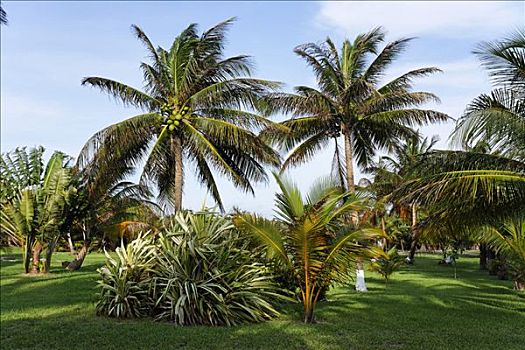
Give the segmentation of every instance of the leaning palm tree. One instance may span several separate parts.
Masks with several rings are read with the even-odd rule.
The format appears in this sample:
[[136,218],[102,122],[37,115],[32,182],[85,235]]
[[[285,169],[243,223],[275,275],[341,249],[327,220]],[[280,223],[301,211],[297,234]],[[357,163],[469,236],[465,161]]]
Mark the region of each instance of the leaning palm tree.
[[[279,112],[291,113],[294,117],[281,123],[285,128],[269,130],[262,135],[289,154],[281,169],[307,162],[318,151],[324,148],[331,142],[335,142],[335,151],[333,163],[334,174],[350,191],[354,191],[354,171],[352,162],[355,158],[359,166],[367,166],[377,151],[381,149],[389,149],[402,140],[412,137],[417,133],[411,127],[446,120],[448,115],[432,110],[417,108],[430,101],[439,101],[433,93],[412,91],[413,80],[440,71],[433,67],[412,70],[386,83],[382,83],[386,70],[405,49],[411,38],[401,39],[390,43],[380,50],[380,44],[384,41],[385,33],[380,27],[360,35],[352,42],[345,40],[340,51],[329,37],[322,45],[310,43],[296,47],[295,52],[311,66],[316,76],[318,89],[300,85],[295,88],[295,94],[281,93],[273,94],[268,100],[268,113]],[[340,149],[340,135],[343,139],[344,151]]]
[[350,212],[364,210],[364,199],[345,191],[332,180],[323,179],[315,184],[304,199],[296,185],[276,175],[274,175],[282,193],[276,194],[276,214],[275,221],[248,214],[239,214],[235,216],[234,223],[257,240],[267,249],[268,255],[283,264],[294,277],[297,286],[300,290],[304,308],[304,322],[309,323],[314,322],[314,309],[320,295],[334,282],[343,281],[349,276],[350,268],[357,257],[369,252],[362,243],[382,236],[379,229],[350,227],[342,224],[342,218]]
[[140,162],[144,163],[140,180],[141,184],[156,187],[160,201],[178,210],[182,208],[183,178],[191,164],[198,179],[208,190],[221,209],[223,205],[213,174],[214,170],[229,178],[235,185],[243,190],[253,193],[252,182],[268,181],[263,165],[277,166],[280,162],[277,153],[254,134],[259,129],[270,125],[269,121],[253,111],[262,96],[280,84],[250,77],[252,63],[249,57],[244,55],[224,58],[223,53],[226,32],[234,19],[229,19],[198,35],[196,24],[191,24],[176,38],[168,50],[155,46],[138,26],[132,26],[134,33],[145,46],[152,63],[141,63],[144,80],[144,89],[140,90],[113,80],[97,77],[84,78],[82,84],[98,88],[125,104],[142,109],[146,112],[110,126],[96,133],[82,149],[79,159],[81,167],[93,160],[114,165],[113,171],[123,176],[130,174]]

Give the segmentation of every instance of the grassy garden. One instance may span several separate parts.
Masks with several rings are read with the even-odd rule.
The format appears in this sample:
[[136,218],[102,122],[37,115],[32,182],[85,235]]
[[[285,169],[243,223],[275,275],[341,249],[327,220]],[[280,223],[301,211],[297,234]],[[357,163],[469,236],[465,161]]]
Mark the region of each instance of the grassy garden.
[[[75,158],[57,150],[48,157],[43,146],[19,147],[0,156],[1,341],[2,349],[61,348],[278,349],[522,349],[525,343],[525,33],[519,29],[496,41],[478,43],[474,53],[491,79],[493,90],[473,98],[461,116],[451,116],[427,106],[440,100],[434,93],[415,89],[415,81],[441,72],[438,67],[419,67],[384,81],[391,64],[397,63],[413,38],[402,38],[386,43],[386,32],[381,26],[336,44],[329,36],[324,42],[299,44],[293,51],[315,75],[316,86],[295,86],[292,92],[284,90],[285,83],[252,77],[254,58],[242,54],[225,58],[226,38],[234,17],[203,30],[191,23],[167,47],[157,46],[139,26],[132,25],[131,30],[148,55],[139,65],[144,81],[141,89],[101,76],[84,77],[79,84],[96,89],[140,113],[94,132]],[[271,216],[226,206],[215,176],[226,178],[239,190],[255,195],[255,184],[273,182],[277,187]],[[313,156],[329,144],[335,149],[331,167],[306,190],[286,174],[288,169],[312,161]],[[213,199],[214,207],[190,210],[183,205],[185,180],[193,175]],[[450,139],[456,148],[435,150],[437,139],[421,134],[418,128],[452,120],[456,123]],[[359,167],[368,177],[356,181],[354,167]],[[2,11],[2,26],[8,15]]]
[[[458,279],[454,280],[452,267],[438,265],[439,255],[418,255],[417,264],[403,269],[392,280],[386,290],[382,278],[370,272],[367,277],[369,293],[356,293],[351,286],[340,286],[329,292],[328,300],[318,304],[318,323],[312,326],[300,322],[301,304],[286,305],[282,318],[260,324],[229,327],[180,327],[167,323],[148,320],[118,320],[95,316],[97,269],[105,262],[104,254],[94,253],[88,256],[81,272],[67,272],[57,263],[52,266],[52,275],[27,277],[20,273],[19,263],[2,261],[1,298],[1,341],[3,349],[28,349],[43,344],[50,348],[59,349],[100,347],[108,349],[141,348],[143,344],[160,349],[217,349],[234,348],[267,349],[270,343],[274,349],[339,349],[344,348],[367,349],[387,348],[412,349],[520,349],[525,340],[525,295],[512,292],[510,281],[501,281],[477,270],[477,258],[461,257],[458,261]],[[57,260],[66,259],[68,253],[57,253]],[[22,255],[16,254],[19,261]]]

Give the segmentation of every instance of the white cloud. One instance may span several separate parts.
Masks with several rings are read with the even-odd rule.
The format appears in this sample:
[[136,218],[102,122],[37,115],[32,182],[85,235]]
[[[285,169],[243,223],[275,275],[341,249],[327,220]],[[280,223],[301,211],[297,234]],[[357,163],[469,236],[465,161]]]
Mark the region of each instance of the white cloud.
[[380,25],[396,36],[403,35],[418,35],[423,34],[444,37],[477,37],[490,34],[490,39],[510,30],[515,26],[522,26],[525,13],[525,2],[447,1],[396,1],[381,2],[371,1],[369,2],[320,2],[320,11],[317,18],[317,23],[323,26],[336,29],[346,35],[367,31],[373,27]]

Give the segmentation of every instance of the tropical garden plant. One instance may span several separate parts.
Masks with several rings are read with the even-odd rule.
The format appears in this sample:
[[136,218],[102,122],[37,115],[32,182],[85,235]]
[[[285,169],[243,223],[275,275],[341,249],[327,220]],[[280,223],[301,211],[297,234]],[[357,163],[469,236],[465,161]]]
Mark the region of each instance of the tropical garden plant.
[[[29,273],[49,272],[52,256],[65,224],[64,218],[73,197],[76,193],[76,189],[70,185],[71,173],[70,158],[61,152],[55,151],[44,168],[43,158],[44,148],[40,147],[28,150],[24,148],[18,149],[11,153],[3,154],[0,166],[2,183],[1,214],[1,228],[2,236],[6,235],[11,242],[16,241],[22,243],[24,247],[24,272]],[[46,248],[45,260],[41,267],[41,253]]]
[[280,84],[250,77],[253,62],[246,54],[224,58],[224,48],[226,32],[234,20],[230,19],[220,23],[199,35],[196,24],[191,24],[176,37],[169,49],[155,46],[138,26],[132,26],[135,35],[144,44],[151,61],[140,65],[144,78],[144,89],[140,90],[120,82],[100,77],[89,77],[82,80],[82,84],[100,89],[124,104],[139,108],[145,112],[112,125],[98,132],[90,138],[82,150],[79,159],[81,167],[89,162],[111,164],[113,171],[123,177],[135,171],[137,163],[143,164],[140,185],[155,186],[159,201],[177,211],[182,208],[182,200],[184,177],[193,168],[198,179],[210,193],[221,209],[223,205],[213,172],[216,171],[225,176],[241,189],[253,193],[252,183],[268,180],[263,165],[278,166],[279,155],[256,135],[256,131],[271,124],[269,120],[254,111],[263,96]]
[[234,217],[234,224],[244,232],[259,241],[260,245],[266,249],[268,258],[275,258],[290,271],[301,294],[304,310],[304,323],[311,323],[315,321],[314,310],[319,297],[332,283],[348,281],[356,259],[368,255],[371,249],[364,243],[378,239],[382,234],[380,229],[361,227],[345,224],[346,216],[365,210],[365,201],[357,195],[346,191],[329,178],[318,180],[304,198],[297,186],[284,178],[274,175],[280,189],[275,199],[275,219],[271,220],[252,214],[239,214]]
[[[413,80],[439,72],[435,67],[417,69],[407,72],[384,84],[384,76],[386,71],[406,48],[411,38],[400,39],[389,43],[384,47],[380,47],[385,39],[385,32],[379,27],[357,36],[353,42],[345,40],[339,50],[330,38],[320,45],[312,43],[305,44],[295,48],[295,53],[305,60],[312,69],[316,77],[318,88],[303,86],[297,86],[294,93],[274,93],[267,100],[267,109],[269,113],[283,112],[292,114],[292,118],[281,123],[284,128],[272,128],[263,133],[264,138],[290,154],[282,165],[283,170],[309,161],[316,153],[327,146],[330,142],[334,142],[333,174],[349,191],[354,192],[354,178],[353,159],[362,167],[367,167],[378,150],[388,150],[405,140],[418,135],[411,127],[447,120],[448,115],[433,110],[417,108],[428,102],[439,100],[433,93],[413,91]],[[341,137],[344,148],[340,149]]]
[[260,322],[274,317],[279,314],[275,307],[275,303],[284,297],[267,268],[253,259],[251,250],[247,250],[247,242],[234,227],[231,220],[209,211],[195,213],[187,212],[178,212],[169,226],[155,235],[141,235],[127,246],[117,249],[117,258],[107,254],[106,266],[100,269],[101,276],[99,300],[97,306],[98,313],[114,317],[141,317],[150,316],[157,320],[167,320],[179,325],[206,325],[215,326],[226,325],[230,326],[243,323]]
[[381,251],[379,255],[375,257],[369,267],[374,271],[378,273],[384,278],[385,282],[385,289],[388,284],[391,275],[398,270],[404,265],[404,258],[398,254],[397,248],[393,247],[386,251]]

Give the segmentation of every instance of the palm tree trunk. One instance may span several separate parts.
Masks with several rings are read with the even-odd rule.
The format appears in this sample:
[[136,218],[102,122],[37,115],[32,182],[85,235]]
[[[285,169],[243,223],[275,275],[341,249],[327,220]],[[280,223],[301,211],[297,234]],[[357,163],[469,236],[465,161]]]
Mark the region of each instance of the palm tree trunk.
[[345,143],[345,155],[346,169],[347,183],[348,191],[352,193],[355,192],[354,176],[353,163],[353,148],[350,131],[346,125],[343,125],[342,129]]
[[34,241],[33,237],[32,236],[28,236],[25,240],[24,255],[24,270],[25,274],[30,272],[31,258],[32,248]]
[[409,263],[413,263],[415,257],[415,253],[417,248],[418,235],[417,226],[417,207],[415,203],[411,205],[412,213],[411,217],[412,221],[411,229],[412,233],[412,239],[410,251],[408,257],[408,259]]
[[487,270],[487,260],[488,256],[487,247],[485,244],[481,243],[479,246],[480,256],[479,264],[480,266],[480,270]]
[[48,273],[50,270],[52,255],[56,246],[56,240],[52,240],[48,245],[47,248],[45,261],[43,267],[43,273]]
[[183,180],[183,169],[182,148],[182,144],[180,136],[175,135],[172,139],[171,147],[175,158],[175,209],[176,213],[182,209]]
[[42,251],[43,247],[40,241],[37,240],[34,245],[32,249],[32,262],[31,269],[30,273],[35,274],[39,272],[40,259],[40,255]]
[[69,246],[70,253],[74,256],[76,255],[76,253],[72,239],[70,233],[67,233],[68,246]]
[[87,255],[89,249],[90,243],[90,241],[86,239],[74,260],[69,263],[66,267],[66,269],[74,271],[80,269]]
[[69,262],[64,262],[63,265],[66,269],[74,271],[79,270],[81,267],[89,250],[89,247],[91,242],[90,238],[91,234],[90,230],[89,225],[83,224],[83,237],[84,241],[82,246],[78,253],[73,261]]

